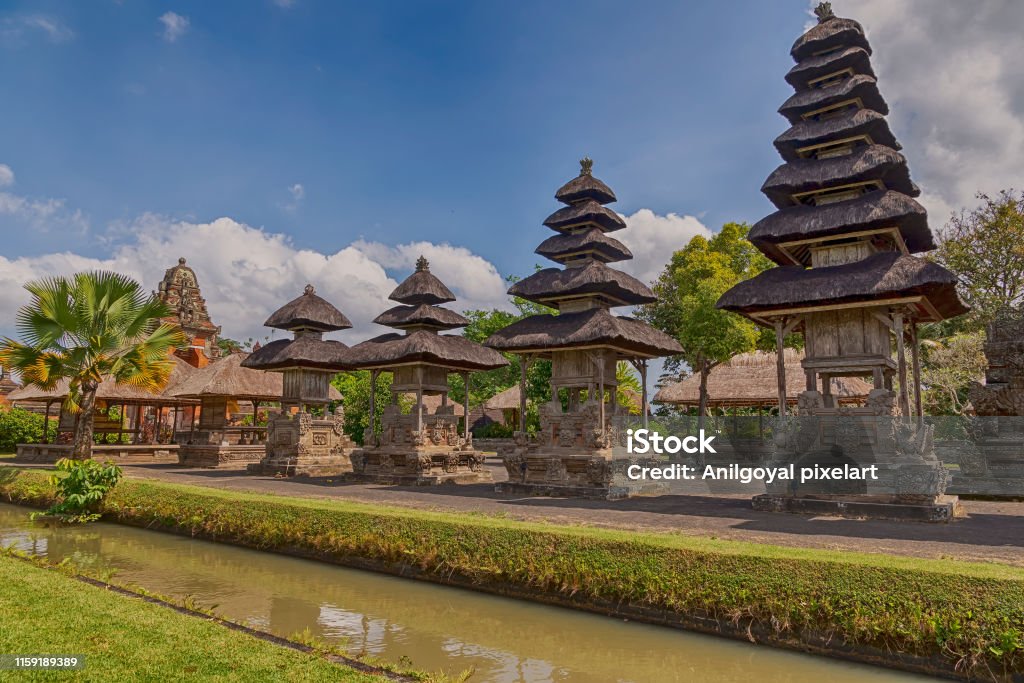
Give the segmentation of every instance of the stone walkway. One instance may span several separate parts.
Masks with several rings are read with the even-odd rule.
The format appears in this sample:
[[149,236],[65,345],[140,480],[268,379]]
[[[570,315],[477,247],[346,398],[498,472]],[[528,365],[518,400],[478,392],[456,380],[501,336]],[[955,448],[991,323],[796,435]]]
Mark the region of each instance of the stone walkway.
[[[226,489],[311,498],[329,498],[442,511],[497,515],[520,520],[542,520],[557,524],[674,532],[687,535],[738,540],[786,546],[819,548],[935,558],[950,558],[1024,566],[1024,502],[963,501],[968,517],[949,524],[904,523],[885,521],[868,521],[762,512],[751,510],[750,493],[699,493],[636,498],[612,502],[589,500],[504,496],[493,492],[493,485],[451,485],[432,487],[405,487],[365,484],[345,484],[329,480],[303,479],[279,479],[246,475],[243,471],[188,469],[173,465],[124,466],[126,476]],[[500,466],[490,465],[496,480],[506,478]]]

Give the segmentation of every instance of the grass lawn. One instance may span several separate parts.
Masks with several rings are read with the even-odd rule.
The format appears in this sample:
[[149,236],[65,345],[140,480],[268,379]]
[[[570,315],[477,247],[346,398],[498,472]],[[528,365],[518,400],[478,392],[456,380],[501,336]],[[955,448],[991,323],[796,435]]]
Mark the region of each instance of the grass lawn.
[[379,682],[387,679],[338,666],[317,656],[284,648],[214,623],[84,583],[56,571],[41,568],[23,560],[0,555],[0,652],[11,654],[74,654],[86,656],[86,669],[74,672],[61,671],[4,673],[5,680],[34,680],[131,681],[206,680],[229,681],[312,681]]

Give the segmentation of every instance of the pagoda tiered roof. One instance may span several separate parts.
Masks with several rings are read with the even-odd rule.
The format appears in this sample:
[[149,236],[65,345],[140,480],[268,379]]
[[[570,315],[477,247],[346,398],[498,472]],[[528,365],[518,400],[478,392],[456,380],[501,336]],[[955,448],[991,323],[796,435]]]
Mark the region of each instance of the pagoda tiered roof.
[[416,270],[392,292],[389,298],[403,303],[384,312],[375,319],[375,323],[402,330],[404,334],[390,332],[350,347],[346,361],[354,368],[387,368],[401,364],[420,363],[444,366],[453,370],[488,370],[506,365],[508,361],[499,353],[458,335],[441,335],[438,331],[458,328],[469,324],[469,320],[457,313],[436,304],[454,301],[456,296],[429,269],[429,263],[422,256],[417,260]]
[[956,295],[954,275],[939,266],[912,255],[935,248],[924,209],[914,198],[921,193],[911,179],[906,159],[886,120],[888,108],[879,91],[870,61],[871,49],[860,23],[833,15],[830,4],[823,1],[815,11],[820,21],[795,42],[790,53],[796,63],[785,78],[797,91],[778,110],[792,125],[774,141],[784,161],[766,180],[761,190],[779,210],[756,223],[749,233],[749,240],[772,260],[785,266],[766,271],[728,291],[720,300],[718,306],[750,315],[886,300],[915,300],[922,319],[944,319],[966,311]]
[[352,324],[336,307],[317,295],[312,285],[307,285],[303,294],[278,309],[264,322],[265,326],[294,332],[294,338],[272,341],[258,349],[241,362],[241,367],[263,370],[282,370],[294,368],[311,368],[325,370],[341,370],[347,368],[348,346],[339,341],[322,339],[322,333],[350,328]]

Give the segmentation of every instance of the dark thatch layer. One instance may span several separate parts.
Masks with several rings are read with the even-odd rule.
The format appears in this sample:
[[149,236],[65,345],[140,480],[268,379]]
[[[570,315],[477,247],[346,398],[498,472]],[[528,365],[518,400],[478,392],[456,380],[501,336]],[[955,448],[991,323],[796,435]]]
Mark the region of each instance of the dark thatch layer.
[[747,238],[761,251],[778,263],[789,263],[775,245],[781,243],[812,238],[832,236],[856,231],[877,229],[885,227],[897,227],[911,253],[929,251],[935,248],[933,236],[928,226],[926,211],[916,200],[896,191],[872,192],[853,199],[820,206],[800,205],[787,207],[769,215],[754,225]]
[[389,296],[391,300],[410,305],[430,304],[437,304],[455,301],[456,297],[442,282],[427,269],[416,271],[400,284]]
[[291,330],[305,328],[318,330],[324,332],[352,328],[351,322],[334,306],[316,294],[313,286],[307,285],[304,294],[286,304],[275,312],[265,321],[264,325],[278,329]]
[[725,293],[716,304],[718,308],[747,313],[787,308],[873,300],[918,295],[924,295],[944,318],[954,317],[969,310],[960,302],[956,292],[956,277],[943,267],[919,257],[893,252],[879,252],[860,261],[841,265],[808,269],[797,266],[782,266],[771,269],[740,283]]
[[905,157],[891,148],[880,145],[868,145],[854,150],[851,154],[827,159],[803,159],[786,163],[780,166],[771,174],[762,187],[762,191],[775,206],[781,209],[794,204],[792,194],[824,189],[833,186],[872,180],[880,180],[887,189],[898,191],[913,197],[919,196],[920,191],[911,180]]
[[541,243],[535,251],[539,255],[561,263],[569,257],[585,254],[590,254],[595,258],[606,263],[628,260],[633,256],[627,247],[619,241],[606,235],[599,228],[593,228],[582,233],[559,235],[553,236]]
[[292,340],[283,339],[270,342],[251,354],[241,363],[242,367],[261,370],[273,370],[300,367],[339,371],[349,369],[347,361],[349,348],[341,341],[317,339],[309,336],[301,336]]
[[184,381],[165,393],[172,396],[187,398],[198,398],[216,396],[222,396],[253,400],[280,400],[283,390],[283,376],[279,373],[272,373],[242,367],[242,363],[250,354],[236,353],[227,356],[195,371]]
[[[753,407],[778,405],[777,353],[756,351],[735,356],[725,363],[715,366],[707,378],[708,404],[713,407]],[[652,402],[688,406],[699,406],[700,374],[695,373],[680,381],[659,389]],[[787,347],[784,351],[784,362],[786,378],[786,404],[795,404],[806,386],[805,372],[801,364],[804,353]],[[831,393],[841,405],[863,402],[873,388],[872,384],[856,377],[836,377],[831,380]]]
[[617,200],[613,191],[604,183],[600,180],[587,173],[581,173],[581,175],[562,186],[556,193],[555,199],[566,204],[571,204],[586,199],[591,199],[600,204],[607,204]]
[[785,161],[799,160],[798,149],[809,146],[827,143],[831,141],[864,135],[868,135],[873,144],[878,144],[897,150],[901,149],[884,116],[870,109],[846,110],[841,116],[818,121],[812,120],[802,120],[777,137],[773,143]]
[[805,59],[796,64],[785,76],[785,80],[797,90],[807,89],[809,81],[818,78],[849,68],[853,71],[854,75],[861,74],[876,77],[870,62],[870,56],[868,51],[861,47],[853,46],[833,52]]
[[574,227],[588,225],[595,225],[608,232],[622,229],[626,227],[625,221],[614,211],[603,206],[593,199],[588,199],[562,208],[554,212],[544,221],[544,225],[556,231],[564,232]]
[[675,339],[643,322],[632,318],[615,316],[606,309],[597,308],[579,312],[556,315],[535,315],[516,322],[490,336],[483,344],[504,351],[552,350],[592,345],[605,345],[614,347],[626,352],[646,356],[667,356],[682,353],[682,349]]
[[508,290],[509,294],[542,304],[553,297],[567,297],[586,294],[603,295],[622,301],[626,305],[636,305],[656,301],[656,298],[647,286],[632,276],[609,267],[599,262],[591,262],[584,266],[564,269],[550,268],[539,271],[515,284]]
[[[178,357],[173,357],[174,365],[167,383],[162,391],[152,393],[139,388],[124,384],[117,384],[111,376],[105,376],[97,388],[96,399],[114,403],[153,405],[195,404],[193,400],[172,396],[171,392],[199,370]],[[64,378],[53,389],[45,390],[31,384],[27,384],[13,391],[6,397],[9,402],[44,403],[48,401],[63,400],[68,394],[70,381]]]
[[352,368],[386,368],[399,364],[416,362],[434,364],[462,370],[489,370],[507,365],[507,361],[500,353],[460,336],[450,335],[441,335],[428,331],[420,330],[406,334],[390,333],[365,341],[350,348],[347,360]]
[[412,326],[426,326],[437,329],[454,329],[468,325],[470,321],[462,315],[442,307],[425,304],[415,306],[398,306],[388,309],[373,320],[374,323],[400,329]]
[[889,114],[888,106],[878,90],[876,81],[873,77],[865,75],[856,75],[831,86],[801,91],[791,96],[777,111],[792,124],[797,124],[805,114],[847,100],[859,98],[863,107],[884,114]]
[[806,32],[794,42],[790,52],[794,60],[798,62],[811,57],[816,54],[839,47],[852,46],[861,47],[870,54],[871,50],[862,27],[858,22],[850,19],[834,17],[819,23]]

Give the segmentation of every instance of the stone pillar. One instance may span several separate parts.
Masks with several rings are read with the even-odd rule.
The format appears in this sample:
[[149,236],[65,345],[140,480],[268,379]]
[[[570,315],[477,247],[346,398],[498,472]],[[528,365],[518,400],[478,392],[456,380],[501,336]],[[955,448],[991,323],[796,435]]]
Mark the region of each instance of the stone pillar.
[[905,328],[904,321],[904,314],[900,312],[893,313],[893,325],[896,338],[897,354],[897,366],[899,382],[899,408],[902,416],[907,416],[910,414],[908,389],[907,384],[908,380],[904,339]]

